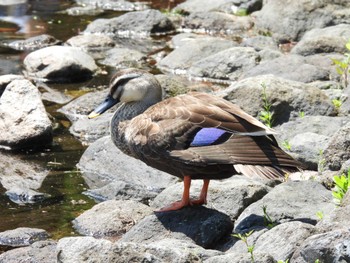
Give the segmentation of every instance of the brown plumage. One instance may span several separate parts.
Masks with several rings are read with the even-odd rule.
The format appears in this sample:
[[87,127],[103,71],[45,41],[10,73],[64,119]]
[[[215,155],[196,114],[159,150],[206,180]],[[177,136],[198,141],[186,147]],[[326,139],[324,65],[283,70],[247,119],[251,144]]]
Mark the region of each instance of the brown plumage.
[[[184,179],[184,191],[182,200],[172,204],[163,210],[175,210],[191,204],[201,204],[206,203],[206,196],[210,179],[224,179],[236,174],[243,174],[252,178],[266,178],[270,179],[283,178],[287,172],[295,172],[301,164],[281,150],[273,136],[275,132],[258,121],[243,111],[237,106],[225,100],[209,94],[194,92],[161,101],[161,88],[154,76],[144,71],[135,69],[126,69],[117,73],[110,83],[110,93],[107,98],[89,117],[96,117],[115,104],[121,102],[111,121],[111,131],[112,139],[116,146],[129,155],[141,160],[150,166]],[[191,179],[204,179],[204,185],[198,200],[189,200],[189,192]]]

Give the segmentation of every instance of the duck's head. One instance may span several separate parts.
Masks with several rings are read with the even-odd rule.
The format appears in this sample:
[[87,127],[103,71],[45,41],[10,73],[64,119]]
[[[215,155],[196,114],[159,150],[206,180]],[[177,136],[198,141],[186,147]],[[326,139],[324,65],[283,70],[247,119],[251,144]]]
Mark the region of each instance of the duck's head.
[[110,90],[108,95],[104,101],[92,112],[87,116],[90,118],[94,118],[100,115],[119,102],[124,103],[139,103],[144,105],[149,106],[161,101],[162,97],[162,89],[159,83],[155,77],[151,74],[143,70],[131,68],[118,71],[112,78],[109,85]]

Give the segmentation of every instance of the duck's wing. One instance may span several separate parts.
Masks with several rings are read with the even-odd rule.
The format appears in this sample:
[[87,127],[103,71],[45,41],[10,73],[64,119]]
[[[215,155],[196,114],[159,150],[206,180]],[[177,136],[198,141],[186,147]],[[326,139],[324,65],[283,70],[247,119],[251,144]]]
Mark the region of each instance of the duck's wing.
[[178,96],[161,102],[153,106],[142,114],[132,120],[126,133],[126,138],[130,143],[133,151],[143,160],[147,158],[171,160],[177,163],[201,167],[223,164],[232,164],[238,172],[249,176],[264,169],[263,176],[269,178],[281,176],[283,170],[293,170],[297,165],[296,161],[280,149],[272,135],[274,131],[243,111],[237,106],[225,100],[207,94],[197,93],[192,93],[187,95]]

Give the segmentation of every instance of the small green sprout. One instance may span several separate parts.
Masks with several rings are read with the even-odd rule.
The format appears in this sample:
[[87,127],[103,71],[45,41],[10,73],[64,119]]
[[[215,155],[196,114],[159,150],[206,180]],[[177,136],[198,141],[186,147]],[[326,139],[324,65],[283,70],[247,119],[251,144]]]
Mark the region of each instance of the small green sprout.
[[342,105],[342,101],[338,99],[333,99],[332,102],[333,105],[338,111],[339,109]]
[[271,108],[272,104],[269,100],[267,96],[265,83],[262,83],[261,86],[263,90],[261,95],[262,97],[263,106],[263,110],[259,112],[259,119],[263,121],[265,125],[271,128],[272,127],[273,119],[273,112],[271,112]]
[[247,240],[249,236],[251,236],[254,231],[255,230],[250,230],[252,231],[242,234],[236,233],[238,234],[232,234],[232,236],[237,238],[244,242],[247,248],[247,250],[251,257],[251,261],[254,262],[255,262],[253,251],[254,251],[254,245],[249,245]]
[[[346,87],[347,87],[349,82],[350,64],[350,52],[346,52],[345,54],[344,52],[344,57],[342,60],[332,59],[333,63],[335,64],[337,73],[341,76],[343,82],[343,86]],[[350,51],[350,40],[346,43],[345,47]]]
[[265,226],[266,226],[270,229],[277,225],[277,222],[273,220],[272,219],[267,212],[267,206],[265,205],[262,207],[263,211],[264,222]]
[[300,119],[301,118],[305,117],[305,112],[304,111],[300,111],[299,114]]
[[321,221],[324,217],[324,213],[321,211],[317,211],[316,214],[316,215]]
[[291,145],[289,141],[287,140],[286,140],[282,142],[282,148],[283,146],[286,150],[290,151],[291,149]]
[[334,180],[335,186],[333,190],[332,189],[332,194],[336,203],[339,205],[340,205],[348,189],[349,184],[350,180],[350,169],[349,169],[346,176],[344,173],[339,176],[337,176],[337,175],[333,177],[333,182]]

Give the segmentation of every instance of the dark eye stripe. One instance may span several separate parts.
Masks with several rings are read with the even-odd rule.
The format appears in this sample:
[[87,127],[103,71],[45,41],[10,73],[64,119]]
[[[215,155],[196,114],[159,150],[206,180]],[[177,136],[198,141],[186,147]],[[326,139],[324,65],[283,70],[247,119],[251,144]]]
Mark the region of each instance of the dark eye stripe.
[[135,78],[140,77],[140,74],[138,73],[132,73],[120,76],[119,75],[119,74],[116,75],[111,79],[110,84],[110,89],[111,87],[110,93],[115,99],[120,96],[122,90],[125,84],[129,81]]

